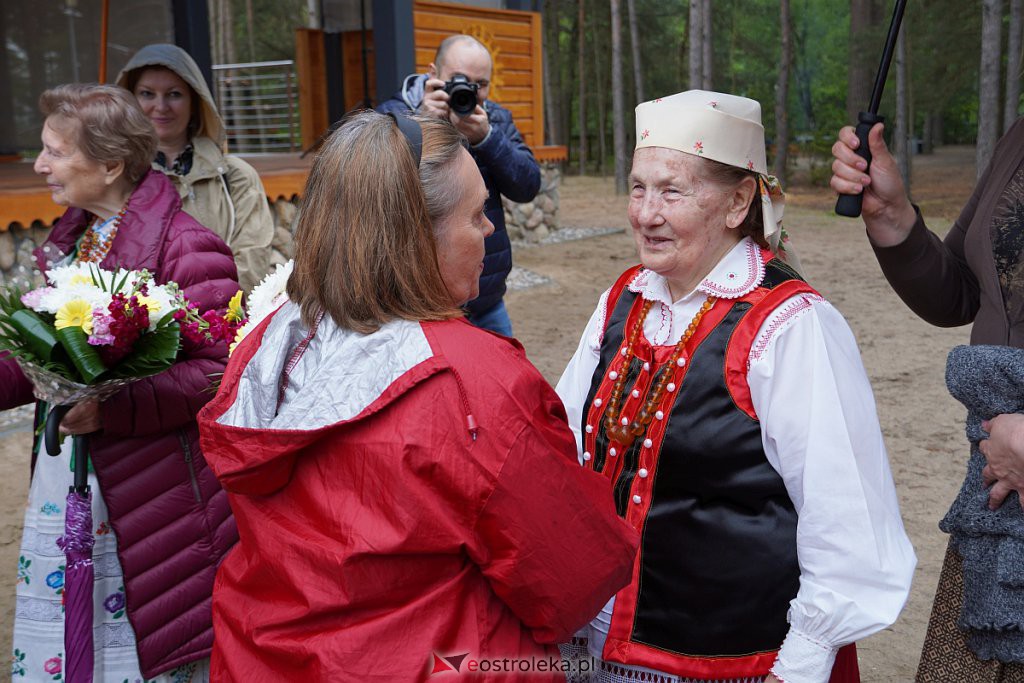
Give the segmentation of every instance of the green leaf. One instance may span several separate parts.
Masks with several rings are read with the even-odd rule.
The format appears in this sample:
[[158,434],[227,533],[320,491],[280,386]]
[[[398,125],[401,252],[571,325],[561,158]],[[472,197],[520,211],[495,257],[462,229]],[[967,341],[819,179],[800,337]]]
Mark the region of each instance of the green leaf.
[[121,361],[114,370],[113,375],[117,377],[129,378],[149,376],[161,372],[171,366],[176,360],[180,345],[180,330],[176,321],[170,320],[166,323],[162,320],[155,330],[139,338],[132,352]]
[[44,322],[36,313],[27,309],[23,309],[15,312],[7,318],[7,323],[16,330],[28,351],[44,361],[48,361],[52,359],[54,349],[59,343],[52,327]]
[[71,361],[80,374],[85,384],[93,384],[107,371],[96,349],[88,344],[88,335],[79,327],[66,327],[56,331],[56,335]]

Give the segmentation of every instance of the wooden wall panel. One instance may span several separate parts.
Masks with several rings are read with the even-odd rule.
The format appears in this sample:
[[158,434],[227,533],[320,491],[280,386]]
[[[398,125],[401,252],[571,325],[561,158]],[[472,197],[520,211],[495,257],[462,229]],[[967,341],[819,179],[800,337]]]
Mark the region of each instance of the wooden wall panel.
[[[360,39],[361,31],[342,32],[343,77],[344,87],[344,104],[346,111],[363,106],[364,102],[364,93],[362,44]],[[366,33],[368,84],[369,95],[371,102],[377,102],[390,96],[390,92],[381,94],[381,98],[377,99],[376,88],[376,78],[375,63],[373,51],[373,32],[369,29]]]
[[489,97],[510,110],[520,131],[528,145],[535,148],[543,144],[543,93],[540,13],[493,9],[424,0],[416,0],[413,4],[417,72],[425,72],[432,61],[440,42],[449,35],[461,33],[473,36],[488,48],[494,60],[491,91]]
[[320,30],[300,28],[296,30],[296,66],[299,94],[300,122],[300,131],[303,149],[308,149],[329,126],[326,86],[325,55],[323,35]]

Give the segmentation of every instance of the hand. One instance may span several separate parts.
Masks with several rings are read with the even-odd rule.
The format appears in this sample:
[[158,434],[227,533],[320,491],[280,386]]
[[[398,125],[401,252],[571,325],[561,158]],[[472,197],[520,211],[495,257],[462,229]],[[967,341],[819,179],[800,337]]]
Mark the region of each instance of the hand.
[[449,99],[449,94],[444,90],[445,82],[437,78],[428,78],[424,86],[425,92],[424,98],[419,107],[418,112],[429,116],[433,116],[443,120],[447,120],[450,114]]
[[449,119],[454,126],[466,137],[471,145],[479,144],[487,135],[490,129],[490,123],[486,112],[481,105],[478,104],[473,113],[462,118],[453,112],[450,115]]
[[781,681],[776,677],[772,674],[769,673],[765,679],[764,678],[764,683],[781,683]]
[[102,428],[99,406],[99,401],[86,401],[76,405],[66,413],[60,425],[60,433],[65,434],[88,434],[98,431]]
[[916,220],[916,214],[908,198],[896,161],[889,152],[883,138],[884,124],[877,124],[869,131],[868,142],[872,157],[870,168],[865,172],[866,162],[854,152],[860,144],[853,127],[848,126],[841,129],[832,150],[834,157],[832,166],[833,174],[829,185],[839,194],[863,194],[862,215],[869,235],[873,242],[882,247],[894,246],[906,240]]
[[[989,493],[989,507],[994,510],[1001,506],[1007,495],[1012,491],[1017,491],[1020,495],[1024,493],[1024,414],[1002,414],[982,423],[982,427],[991,437],[979,442],[979,448],[989,464],[981,472],[986,485],[992,487]],[[1024,494],[1020,501],[1024,508]]]

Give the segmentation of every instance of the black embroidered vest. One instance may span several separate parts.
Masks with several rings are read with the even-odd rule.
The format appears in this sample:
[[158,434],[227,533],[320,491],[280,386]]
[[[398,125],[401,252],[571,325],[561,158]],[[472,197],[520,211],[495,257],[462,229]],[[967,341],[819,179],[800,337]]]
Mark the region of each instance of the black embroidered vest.
[[[746,364],[753,336],[769,312],[759,301],[773,308],[781,302],[770,291],[788,282],[777,294],[813,292],[788,266],[774,258],[766,264],[764,281],[752,293],[734,300],[718,299],[684,349],[685,364],[674,369],[672,383],[646,433],[625,449],[605,435],[604,412],[614,380],[609,373],[621,369],[623,342],[637,320],[641,297],[625,288],[609,308],[608,321],[584,416],[585,465],[605,474],[612,482],[617,511],[643,534],[634,583],[617,596],[610,640],[615,641],[616,622],[625,647],[650,648],[655,658],[636,662],[664,670],[663,657],[682,662],[673,673],[686,673],[686,663],[709,657],[756,657],[751,673],[764,669],[765,653],[777,651],[788,630],[786,612],[798,589],[796,534],[797,516],[782,479],[765,458],[760,429],[746,390]],[[631,420],[643,405],[657,372],[672,351],[671,347],[651,347],[640,334],[628,371],[620,416]]]

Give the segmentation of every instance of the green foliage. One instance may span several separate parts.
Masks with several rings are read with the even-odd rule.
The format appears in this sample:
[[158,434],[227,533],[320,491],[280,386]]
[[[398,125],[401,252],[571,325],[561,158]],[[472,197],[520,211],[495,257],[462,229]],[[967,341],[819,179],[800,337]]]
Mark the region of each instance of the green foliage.
[[[849,43],[851,0],[791,0],[794,58],[789,84],[788,112],[791,142],[796,139],[801,156],[827,157],[838,128],[850,124],[846,110],[850,59],[864,60],[872,74],[877,69],[892,9],[892,0],[877,0],[878,25],[866,33],[852,50]],[[941,117],[943,142],[973,142],[977,125],[977,79],[980,48],[980,0],[910,0],[903,23],[907,43],[914,135],[921,138],[926,115]],[[713,89],[760,100],[767,139],[775,140],[775,93],[782,46],[778,0],[713,0]],[[557,97],[565,138],[552,142],[569,145],[571,157],[578,158],[578,108],[577,39],[586,40],[588,158],[594,168],[598,154],[598,93],[603,94],[605,125],[610,155],[611,103],[610,22],[607,1],[586,0],[587,26],[579,31],[576,0],[551,0],[544,5],[558,29],[557,58],[548,50],[549,68],[559,70],[560,86]],[[640,49],[645,92],[648,99],[688,89],[688,34],[689,0],[634,0],[641,39]],[[636,102],[626,1],[623,0],[623,89],[627,105],[626,135],[632,135],[632,108]],[[880,110],[891,122],[895,109],[896,73],[892,67]]]

